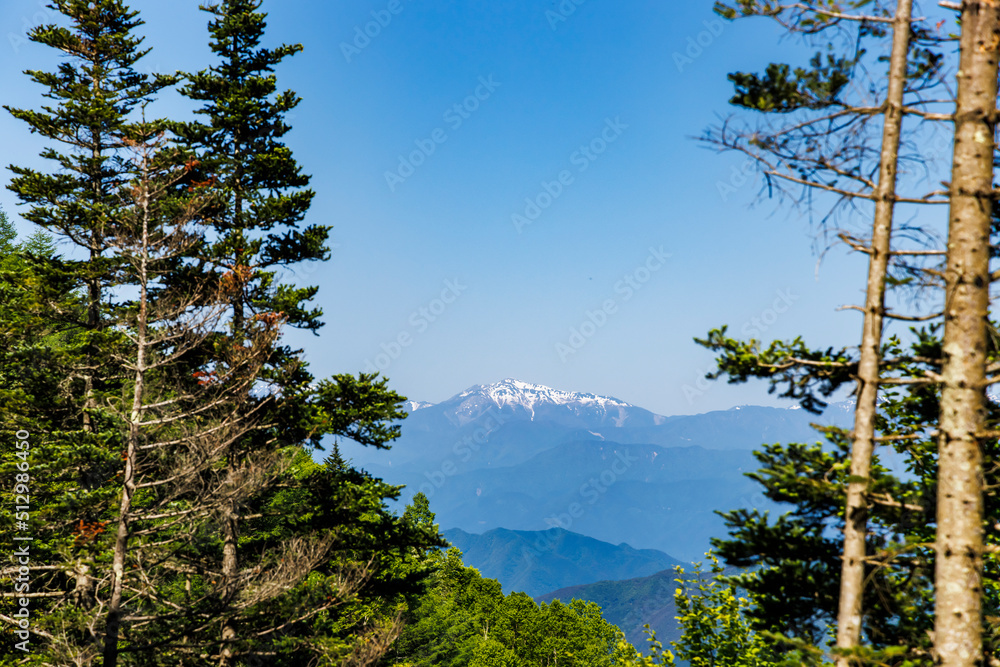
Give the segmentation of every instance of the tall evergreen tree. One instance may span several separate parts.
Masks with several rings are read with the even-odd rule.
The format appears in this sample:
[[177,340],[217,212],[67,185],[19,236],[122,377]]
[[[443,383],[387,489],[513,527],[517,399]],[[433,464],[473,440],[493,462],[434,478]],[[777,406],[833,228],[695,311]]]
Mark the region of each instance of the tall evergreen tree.
[[[135,120],[131,112],[150,101],[158,91],[174,82],[171,78],[137,72],[136,64],[148,51],[141,48],[143,39],[133,33],[143,23],[122,0],[56,0],[52,7],[71,22],[71,27],[48,25],[33,28],[28,38],[71,56],[54,72],[30,70],[26,74],[46,88],[44,96],[57,104],[37,111],[5,107],[13,116],[28,123],[32,131],[56,143],[44,150],[41,156],[53,162],[54,172],[48,173],[11,165],[15,177],[8,186],[29,209],[24,218],[65,238],[85,252],[86,258],[67,265],[87,291],[86,319],[82,323],[93,338],[87,348],[89,362],[96,365],[100,344],[102,294],[112,274],[113,259],[106,256],[117,209],[116,188],[122,180],[120,154],[127,129]],[[90,412],[99,401],[92,375],[84,371],[86,406],[82,416],[85,429],[91,431]]]
[[69,56],[53,72],[30,70],[26,73],[44,88],[51,105],[35,110],[5,108],[48,142],[41,155],[52,165],[49,172],[11,165],[14,177],[8,186],[28,208],[22,217],[76,248],[68,259],[37,252],[24,259],[31,265],[15,288],[19,317],[31,323],[4,362],[17,365],[20,377],[10,388],[16,392],[21,423],[40,438],[35,449],[38,480],[33,496],[37,534],[35,561],[44,564],[35,581],[39,604],[38,637],[44,637],[55,660],[69,664],[88,661],[100,642],[94,615],[103,601],[106,526],[116,495],[121,435],[104,406],[121,388],[111,353],[121,338],[107,324],[104,304],[108,288],[116,283],[116,260],[108,249],[121,203],[117,197],[122,175],[121,151],[136,110],[172,80],[138,72],[137,63],[145,54],[135,30],[143,24],[122,0],[55,0],[51,6],[69,25],[42,25],[30,31],[30,39]]
[[[944,360],[939,325],[914,331],[908,346],[893,336],[882,346],[884,391],[875,423],[877,441],[893,446],[893,453],[874,458],[868,493],[870,512],[867,534],[866,585],[861,628],[865,645],[847,654],[858,664],[932,664],[935,588],[938,477],[937,431],[941,399],[939,381]],[[826,632],[836,617],[842,544],[837,536],[843,526],[845,489],[850,477],[849,434],[839,429],[825,428],[826,444],[767,445],[757,455],[762,468],[751,476],[762,484],[765,496],[790,508],[776,519],[755,510],[736,510],[723,514],[731,536],[715,543],[720,555],[730,564],[756,570],[738,578],[738,584],[752,592],[755,605],[750,612],[759,629],[778,631],[801,642],[822,647]],[[716,329],[701,343],[718,353],[719,374],[726,374],[733,383],[756,377],[766,379],[772,388],[816,411],[823,398],[852,382],[858,354],[853,350],[811,350],[800,340],[762,346],[756,341],[735,341]],[[988,617],[995,617],[1000,609],[1000,573],[996,557],[989,554],[981,582]],[[986,516],[995,516],[999,510],[997,468],[987,465]],[[1000,448],[994,440],[982,443],[985,461],[996,462]],[[1000,405],[988,403],[987,428],[1000,424]],[[991,632],[982,653],[987,657],[1000,653],[997,635]],[[809,367],[790,363],[792,358],[811,361]],[[997,361],[997,349],[990,347],[990,363]]]
[[[257,321],[240,345],[219,345],[218,334],[228,305],[211,268],[201,273],[193,266],[203,242],[197,223],[216,206],[212,191],[189,186],[191,165],[181,163],[177,151],[171,149],[156,122],[139,126],[128,144],[132,153],[129,172],[133,178],[118,188],[123,207],[109,243],[120,266],[121,284],[135,287],[136,296],[111,298],[110,318],[127,338],[115,353],[125,372],[123,397],[108,406],[121,425],[125,447],[119,506],[115,516],[111,580],[104,636],[103,665],[113,667],[118,663],[122,625],[137,614],[125,614],[126,604],[141,611],[147,626],[159,612],[156,593],[143,589],[162,587],[161,566],[175,561],[167,544],[175,551],[217,507],[230,501],[212,478],[228,443],[261,426],[254,411],[242,409],[279,332],[281,319]],[[268,405],[270,396],[257,402],[258,410]],[[157,567],[143,566],[153,560]]]
[[210,46],[220,63],[200,72],[186,74],[180,92],[193,101],[205,103],[194,112],[205,120],[174,125],[183,145],[196,156],[227,204],[213,222],[215,235],[211,254],[233,274],[233,329],[236,335],[249,313],[284,312],[289,325],[315,331],[320,325],[321,312],[303,305],[315,295],[317,287],[298,287],[275,283],[276,269],[307,261],[327,259],[329,226],[315,224],[299,229],[315,193],[307,188],[311,178],[303,173],[282,138],[291,130],[284,117],[302,101],[293,91],[278,92],[274,67],[303,48],[300,44],[271,48],[261,46],[267,15],[259,10],[263,0],[227,0],[203,8],[214,17],[209,24]]
[[[322,312],[307,305],[318,289],[281,283],[278,271],[301,262],[327,259],[328,225],[301,225],[313,197],[308,176],[302,173],[283,140],[289,129],[284,116],[300,102],[295,92],[279,92],[273,68],[302,48],[299,44],[272,48],[260,46],[267,23],[259,0],[226,0],[204,8],[212,17],[209,25],[210,45],[219,62],[206,70],[185,75],[184,96],[205,104],[195,112],[201,117],[198,122],[174,124],[173,129],[223,204],[208,235],[209,260],[225,268],[222,283],[230,293],[231,339],[237,346],[255,319],[280,317],[287,325],[317,332]],[[325,436],[346,437],[370,446],[386,447],[400,430],[391,423],[405,415],[398,409],[402,398],[387,388],[385,381],[374,375],[340,375],[316,382],[297,350],[278,346],[261,373],[261,383],[276,399],[266,413],[269,426],[232,443],[225,472],[234,488],[254,459],[288,446],[318,445]],[[235,499],[219,518],[220,575],[224,583],[219,634],[223,665],[255,654],[253,637],[282,635],[261,618],[258,606],[246,604],[248,580],[267,562],[260,554],[281,545],[245,531],[253,529],[257,508],[274,492],[262,486],[255,491],[244,489],[243,500]],[[305,582],[290,576],[285,585],[284,603],[304,614],[316,604],[300,592]],[[304,485],[303,478],[283,478],[282,485]],[[361,640],[370,653],[383,643]],[[313,534],[318,539],[328,539],[330,527]]]
[[[318,225],[299,228],[315,193],[305,188],[309,183],[282,140],[290,129],[283,117],[300,102],[293,91],[278,92],[274,67],[303,48],[299,45],[283,45],[273,49],[261,46],[267,16],[259,10],[261,0],[227,0],[202,8],[213,16],[209,24],[210,46],[220,62],[201,72],[187,74],[181,94],[205,105],[195,111],[204,121],[174,125],[184,147],[198,160],[225,205],[214,221],[209,253],[213,261],[226,268],[230,296],[232,337],[239,342],[245,335],[246,323],[256,317],[281,317],[291,326],[317,331],[321,312],[304,305],[316,294],[316,287],[297,287],[276,282],[276,270],[304,261],[326,259],[329,253],[325,245],[330,227]],[[286,398],[285,407],[301,400],[311,379],[291,349],[278,350],[262,378]],[[235,500],[223,515],[220,526],[223,543],[222,574],[230,598],[238,595],[240,510]],[[267,449],[275,439],[261,435],[235,442],[229,454],[230,483],[235,485],[249,452]],[[221,630],[223,642],[236,641],[236,620],[225,621]],[[303,433],[279,435],[279,441],[294,441]],[[233,658],[225,646],[223,664],[230,664]]]

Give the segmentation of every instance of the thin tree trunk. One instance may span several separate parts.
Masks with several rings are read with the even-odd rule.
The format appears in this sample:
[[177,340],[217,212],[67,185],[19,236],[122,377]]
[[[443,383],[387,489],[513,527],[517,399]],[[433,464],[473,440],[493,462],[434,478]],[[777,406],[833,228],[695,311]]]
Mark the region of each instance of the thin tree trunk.
[[148,301],[147,278],[149,237],[148,230],[148,211],[143,200],[142,253],[139,268],[140,295],[136,337],[137,354],[134,378],[133,401],[130,415],[128,441],[125,456],[124,478],[112,567],[112,591],[107,614],[103,667],[116,667],[118,655],[118,645],[121,622],[121,605],[126,557],[130,530],[129,523],[132,506],[132,500],[136,486],[135,477],[137,456],[139,444],[146,368]]
[[131,502],[135,487],[134,475],[135,471],[134,461],[137,450],[136,445],[138,437],[137,425],[131,423],[125,469],[125,481],[120,506],[120,513],[114,550],[112,570],[113,574],[112,592],[109,604],[106,626],[103,667],[115,667],[117,663],[119,634],[121,622],[121,608],[125,563],[125,556],[127,551],[129,535],[129,515],[131,511]]
[[[885,104],[879,178],[875,199],[875,209],[858,373],[858,385],[851,457],[851,479],[847,488],[843,555],[836,646],[844,650],[859,645],[863,612],[868,506],[866,494],[874,445],[881,343],[882,339],[886,278],[890,253],[905,82],[909,43],[912,0],[900,0],[895,14],[887,95]],[[848,667],[850,660],[844,656],[838,656],[837,667]]]
[[982,555],[983,539],[982,454],[977,436],[985,420],[984,396],[989,295],[989,259],[995,124],[997,107],[998,46],[1000,42],[1000,0],[967,0],[962,5],[960,46],[947,258],[940,428],[935,583],[935,647],[939,664],[945,667],[971,667],[982,664]]
[[[222,520],[223,544],[223,552],[222,573],[224,585],[223,595],[227,605],[236,594],[236,580],[238,573],[238,515],[235,504],[235,499],[227,500]],[[233,643],[237,636],[235,618],[231,615],[227,615],[223,623],[221,635],[222,643],[220,666],[227,667],[233,664],[234,654]],[[229,473],[230,483],[227,487],[227,492],[235,493],[233,482],[233,469],[235,462],[231,459],[229,463]]]
[[[222,518],[223,548],[222,576],[225,587],[223,594],[228,603],[235,596],[239,564],[238,544],[239,536],[239,515],[235,500],[235,467],[237,463],[235,454],[231,451],[229,456],[228,467],[229,492],[234,494],[233,500],[228,501]],[[242,346],[244,342],[244,307],[243,292],[245,275],[243,262],[247,254],[245,247],[246,241],[243,235],[242,212],[243,207],[242,186],[242,163],[238,161],[234,178],[235,185],[234,216],[233,224],[238,230],[238,241],[234,257],[234,283],[237,287],[231,302],[233,310],[233,323],[232,327],[235,344]],[[233,615],[227,615],[223,621],[221,632],[222,645],[220,667],[231,667],[234,657],[233,643],[237,637],[236,620]],[[234,149],[237,155],[242,155],[238,141]]]

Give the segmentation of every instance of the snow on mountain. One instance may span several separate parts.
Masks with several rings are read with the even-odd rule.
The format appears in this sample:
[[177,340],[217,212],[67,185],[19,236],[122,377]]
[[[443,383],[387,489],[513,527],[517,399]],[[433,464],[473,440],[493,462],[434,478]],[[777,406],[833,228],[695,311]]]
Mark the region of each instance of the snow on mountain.
[[631,414],[645,411],[619,399],[580,392],[567,392],[540,385],[509,378],[502,381],[487,385],[476,385],[445,402],[450,406],[447,415],[454,423],[461,425],[473,420],[492,410],[501,412],[527,415],[532,422],[536,416],[554,417],[554,415],[608,421],[615,426],[624,426]]
[[510,378],[490,385],[477,385],[458,395],[462,398],[475,394],[485,395],[501,407],[508,405],[519,405],[529,409],[540,403],[562,404],[577,404],[623,407],[634,407],[630,404],[612,397],[597,396],[593,394],[574,392],[567,392],[540,385],[527,383]]
[[435,404],[428,402],[411,400],[405,401],[405,408],[408,413],[412,413],[418,410],[434,406]]

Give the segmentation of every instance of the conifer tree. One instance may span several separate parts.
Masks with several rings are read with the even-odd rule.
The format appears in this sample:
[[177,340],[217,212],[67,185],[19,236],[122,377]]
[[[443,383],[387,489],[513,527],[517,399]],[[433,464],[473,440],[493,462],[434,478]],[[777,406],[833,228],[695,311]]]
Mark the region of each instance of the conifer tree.
[[[1000,14],[994,3],[965,2],[962,6],[958,93],[954,114],[941,117],[955,120],[955,147],[951,182],[947,193],[951,208],[945,270],[930,274],[943,278],[943,312],[931,316],[945,319],[939,371],[924,370],[919,378],[893,378],[895,384],[942,383],[940,403],[936,523],[934,651],[941,665],[980,665],[983,659],[982,603],[984,598],[983,559],[983,455],[986,417],[985,390],[991,346],[988,339],[989,259],[994,253],[990,243],[994,193],[992,185],[994,154],[993,132],[996,120],[997,42],[1000,38]],[[751,99],[765,100],[759,89],[768,90],[755,78],[742,81]],[[816,185],[846,197],[857,197],[858,193],[827,182]],[[833,172],[849,182],[863,179],[858,172],[834,168]],[[808,364],[802,358],[786,357],[774,368]],[[772,175],[807,184],[807,179],[772,169]],[[718,339],[733,362],[735,347]],[[817,169],[830,170],[831,162],[821,156]],[[832,16],[840,15],[840,8],[818,10]],[[804,162],[797,153],[792,164]],[[849,653],[841,653],[841,661],[848,660]],[[939,115],[915,112],[927,118]],[[822,362],[829,370],[836,364]],[[817,160],[807,157],[806,165]],[[850,613],[840,621],[850,621]]]
[[116,496],[121,434],[104,408],[106,398],[118,394],[120,377],[109,354],[120,341],[118,332],[108,328],[103,306],[108,287],[115,283],[116,260],[108,252],[120,203],[116,192],[123,177],[119,154],[136,108],[148,102],[171,79],[139,73],[135,66],[145,53],[135,32],[142,22],[121,0],[57,0],[51,5],[69,24],[39,26],[31,31],[30,38],[69,56],[52,72],[30,70],[26,73],[44,88],[51,105],[35,110],[5,108],[48,142],[41,155],[52,167],[45,172],[12,165],[14,177],[8,186],[28,208],[22,217],[75,248],[67,258],[36,252],[23,259],[29,264],[18,286],[7,284],[17,295],[18,313],[6,312],[29,326],[4,362],[19,375],[13,386],[21,426],[36,434],[37,483],[33,494],[38,547],[32,558],[41,565],[35,582],[39,605],[38,637],[44,637],[55,660],[68,664],[88,661],[100,642],[96,615],[106,563],[105,527]]
[[[868,565],[861,630],[866,644],[850,654],[857,664],[880,664],[879,660],[909,660],[918,665],[929,661],[933,650],[934,586],[938,461],[936,437],[941,393],[938,381],[944,360],[939,325],[913,331],[911,344],[905,345],[895,336],[885,342],[881,354],[889,369],[883,368],[883,394],[876,420],[878,440],[892,446],[893,452],[874,457],[868,493],[869,517],[867,536]],[[836,534],[842,532],[844,492],[850,473],[850,435],[841,429],[826,428],[827,444],[766,445],[756,454],[762,468],[750,476],[762,484],[765,496],[789,509],[775,519],[756,510],[738,509],[723,514],[731,536],[713,544],[728,564],[755,570],[735,580],[752,594],[755,605],[750,611],[759,629],[775,631],[814,646],[820,646],[837,613],[841,544]],[[762,346],[756,341],[734,341],[718,329],[701,343],[718,352],[719,371],[737,383],[756,377],[766,379],[773,389],[810,407],[852,381],[856,350],[810,350],[799,340]],[[1000,607],[1000,572],[995,556],[989,555],[982,579],[987,616],[996,616]],[[993,490],[985,497],[987,517],[1000,513],[1000,499]],[[995,440],[983,443],[985,460],[996,462],[1000,449]],[[983,653],[988,657],[1000,653],[995,633],[990,633]],[[1000,406],[989,402],[988,427],[1000,424]],[[814,360],[817,364],[807,369],[786,363],[789,356]],[[986,479],[988,489],[997,486],[997,469],[990,466]],[[997,360],[996,350],[990,350],[991,364]]]
[[[255,410],[241,410],[280,331],[280,319],[258,321],[240,346],[219,345],[218,335],[228,303],[211,267],[193,268],[203,241],[196,224],[215,207],[213,194],[183,183],[190,181],[191,163],[181,164],[178,153],[168,147],[158,122],[136,126],[134,138],[125,140],[133,156],[128,162],[132,179],[119,187],[123,206],[109,243],[120,266],[121,285],[135,286],[136,297],[125,300],[112,299],[110,313],[127,340],[115,353],[125,373],[123,397],[109,406],[121,425],[125,447],[119,507],[113,524],[115,537],[104,646],[104,666],[116,666],[126,597],[143,607],[146,625],[157,614],[156,595],[142,589],[160,587],[163,581],[154,568],[142,567],[150,561],[167,564],[175,560],[163,544],[177,550],[185,541],[177,535],[194,532],[216,508],[230,501],[224,494],[233,492],[212,481],[212,471],[219,466],[228,443],[261,426],[255,415],[271,400],[269,396],[258,402]],[[177,281],[173,274],[185,272],[185,280]],[[126,565],[140,570],[126,575]]]
[[[198,160],[224,205],[214,220],[208,249],[212,260],[226,269],[230,287],[231,335],[238,343],[245,335],[246,323],[256,317],[281,317],[288,325],[314,331],[320,327],[320,311],[304,305],[316,294],[316,287],[296,287],[276,281],[277,270],[304,261],[327,259],[328,226],[314,225],[299,229],[315,193],[305,188],[309,183],[282,140],[290,129],[283,117],[300,102],[293,91],[278,92],[274,67],[303,48],[299,45],[283,45],[273,49],[260,46],[267,21],[259,0],[227,0],[202,8],[212,16],[209,27],[211,49],[220,62],[200,72],[187,74],[181,94],[205,105],[195,111],[204,121],[175,124],[174,128],[185,148]],[[285,407],[303,401],[311,378],[293,350],[277,349],[261,377],[286,398]],[[223,515],[220,527],[223,543],[222,575],[229,598],[238,595],[240,509],[234,502]],[[229,453],[231,482],[236,480],[249,452],[267,449],[276,439],[259,436],[235,442]],[[222,639],[227,643],[236,640],[235,620],[223,624]],[[291,442],[302,438],[303,430],[280,435],[278,441]],[[232,657],[224,647],[224,664],[231,664]],[[292,420],[274,418],[280,424]]]
[[[52,25],[39,26],[31,31],[28,38],[70,55],[55,73],[30,70],[25,73],[48,90],[43,94],[57,105],[37,111],[4,107],[15,117],[26,122],[33,131],[59,145],[46,148],[41,156],[53,162],[54,171],[48,174],[14,165],[10,167],[15,176],[9,186],[23,204],[32,205],[24,218],[51,232],[62,235],[86,253],[86,259],[73,261],[67,267],[87,290],[87,312],[83,324],[94,339],[88,342],[88,360],[94,365],[100,344],[102,298],[113,260],[105,256],[118,205],[115,190],[122,177],[119,161],[123,133],[134,119],[129,116],[139,106],[149,102],[158,91],[174,82],[170,77],[144,75],[136,70],[136,63],[149,51],[141,49],[142,38],[132,34],[142,23],[122,0],[56,0],[52,7],[71,22],[71,27]],[[82,417],[85,430],[92,431],[90,412],[99,401],[91,374],[83,373],[87,402]]]
[[[207,69],[187,75],[181,94],[201,103],[198,122],[173,124],[181,145],[199,165],[222,205],[207,235],[209,259],[227,271],[223,279],[229,289],[232,344],[239,344],[254,319],[280,317],[288,325],[316,332],[321,326],[320,311],[307,305],[318,289],[281,283],[279,271],[301,262],[327,259],[328,225],[301,225],[313,197],[308,176],[302,173],[283,140],[289,129],[284,116],[300,102],[295,92],[279,92],[273,69],[287,57],[301,51],[301,45],[283,45],[273,49],[261,46],[266,23],[260,0],[226,0],[204,8],[212,17],[209,24],[210,46],[219,61]],[[276,399],[266,411],[269,426],[232,443],[225,472],[235,481],[251,460],[284,447],[317,446],[325,436],[347,437],[368,446],[385,447],[398,435],[399,426],[389,424],[405,415],[398,409],[402,400],[376,375],[339,375],[316,382],[297,351],[278,346],[262,370],[261,381]],[[232,503],[219,519],[221,578],[225,584],[220,633],[223,664],[233,664],[241,651],[255,651],[247,634],[275,636],[253,606],[245,604],[247,575],[262,567],[261,549],[281,545],[243,532],[255,526],[252,507],[259,507],[274,491],[261,487],[254,498]],[[287,582],[285,601],[303,613],[316,605],[300,591],[303,584],[292,577]],[[285,478],[283,484],[298,485],[305,481]]]
[[321,326],[321,311],[303,305],[315,295],[317,287],[298,287],[275,283],[275,270],[302,262],[327,259],[329,251],[325,244],[331,227],[316,224],[299,229],[315,193],[307,188],[311,178],[303,173],[282,138],[291,130],[284,117],[301,102],[293,91],[278,92],[274,68],[286,58],[303,50],[300,44],[268,48],[260,46],[267,18],[259,9],[263,0],[226,0],[203,8],[214,17],[209,24],[210,46],[220,63],[199,72],[186,74],[181,94],[205,105],[194,112],[205,120],[174,125],[184,147],[195,154],[227,205],[213,221],[214,237],[211,248],[213,256],[233,273],[233,330],[237,333],[249,314],[271,312],[284,312],[289,325],[314,331]]

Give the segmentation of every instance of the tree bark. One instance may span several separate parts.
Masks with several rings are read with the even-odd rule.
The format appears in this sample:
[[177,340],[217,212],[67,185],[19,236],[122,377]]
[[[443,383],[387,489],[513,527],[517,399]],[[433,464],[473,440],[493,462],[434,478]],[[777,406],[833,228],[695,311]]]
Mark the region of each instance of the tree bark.
[[944,667],[969,667],[982,664],[982,606],[983,490],[982,453],[977,435],[983,427],[989,284],[990,219],[993,190],[994,131],[997,107],[998,46],[1000,42],[1000,0],[967,0],[962,4],[959,70],[957,74],[957,95],[946,274],[940,431],[935,580],[935,647],[938,663]]
[[[875,209],[858,373],[857,399],[851,457],[850,481],[847,488],[843,555],[836,644],[837,648],[848,649],[859,645],[863,612],[868,504],[866,495],[875,440],[875,419],[879,384],[886,278],[890,254],[905,84],[911,22],[912,0],[900,0],[895,14],[887,94],[885,102],[879,178],[875,196]],[[848,667],[850,659],[838,655],[837,667]]]
[[[230,604],[237,591],[236,581],[239,573],[238,553],[239,523],[239,517],[235,499],[228,499],[226,504],[222,520],[223,544],[223,559],[222,566],[223,594],[226,605]],[[237,637],[236,620],[233,613],[228,612],[223,622],[221,634],[222,645],[220,663],[221,667],[228,667],[233,664],[235,656],[233,644]],[[228,493],[235,494],[235,486],[233,482],[235,461],[231,458],[229,464],[229,483],[226,488]]]
[[[236,159],[234,186],[233,226],[237,229],[237,246],[234,253],[234,282],[236,288],[231,301],[233,311],[232,332],[237,345],[243,346],[245,338],[245,317],[244,286],[249,277],[244,274],[247,252],[245,247],[248,240],[244,238],[243,211],[243,156],[238,136],[234,148]],[[223,593],[228,605],[236,594],[239,569],[239,511],[235,500],[236,494],[235,483],[237,460],[235,451],[231,450],[228,461],[228,491],[233,494],[233,499],[227,502],[222,521],[223,546],[222,578],[225,585]],[[236,620],[234,614],[227,614],[223,621],[221,632],[222,645],[220,667],[230,667],[235,659],[233,645],[237,637]]]
[[143,197],[142,239],[142,250],[139,266],[140,293],[136,337],[136,361],[134,377],[133,398],[130,415],[127,448],[125,455],[124,479],[112,566],[112,589],[106,625],[103,667],[115,667],[117,663],[119,634],[121,623],[121,605],[126,557],[128,546],[133,496],[136,488],[135,476],[137,455],[139,450],[143,400],[145,388],[148,323],[148,260],[149,237],[147,200]]

